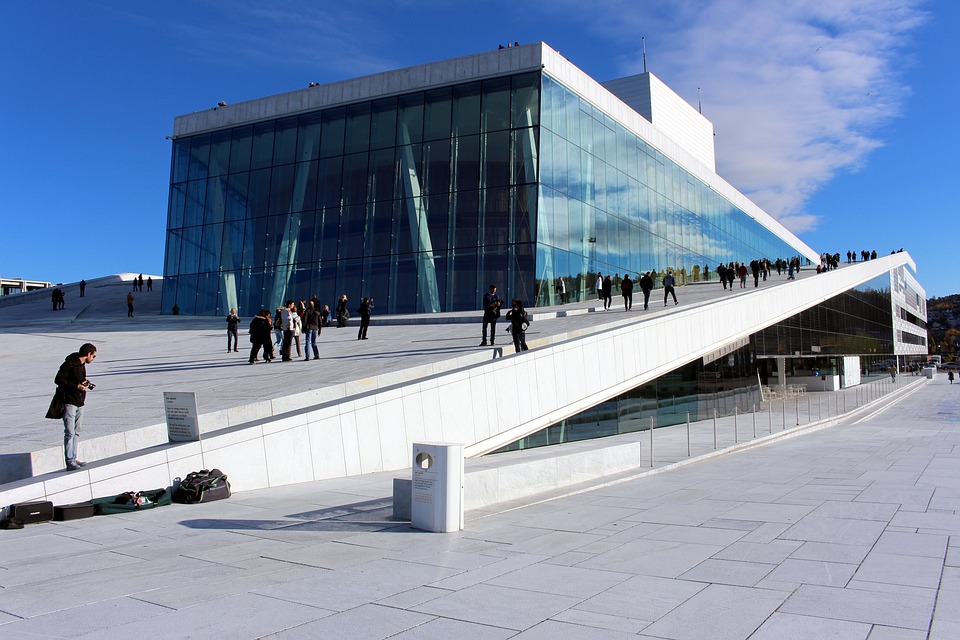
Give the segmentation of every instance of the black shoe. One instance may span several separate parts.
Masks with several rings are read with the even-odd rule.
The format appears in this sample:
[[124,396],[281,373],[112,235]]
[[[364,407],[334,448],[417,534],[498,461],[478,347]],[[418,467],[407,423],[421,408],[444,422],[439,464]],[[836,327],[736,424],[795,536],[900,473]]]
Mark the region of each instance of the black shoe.
[[487,346],[487,342],[488,341],[484,340],[478,345],[481,346]]
[[304,359],[304,361],[308,361],[311,359],[308,357]]

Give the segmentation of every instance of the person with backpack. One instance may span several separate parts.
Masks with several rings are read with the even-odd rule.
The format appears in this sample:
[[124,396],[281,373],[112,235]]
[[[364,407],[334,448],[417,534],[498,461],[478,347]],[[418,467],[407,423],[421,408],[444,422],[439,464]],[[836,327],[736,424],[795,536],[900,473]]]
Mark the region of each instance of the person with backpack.
[[509,329],[512,335],[516,353],[528,350],[528,347],[525,341],[525,332],[532,320],[524,308],[522,301],[518,299],[513,299],[511,310],[507,312],[506,319],[511,323]]

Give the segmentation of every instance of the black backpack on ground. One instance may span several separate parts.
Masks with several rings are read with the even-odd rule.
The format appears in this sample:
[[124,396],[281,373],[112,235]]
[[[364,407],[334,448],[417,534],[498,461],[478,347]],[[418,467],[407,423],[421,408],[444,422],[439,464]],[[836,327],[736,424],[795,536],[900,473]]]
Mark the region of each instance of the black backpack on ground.
[[178,503],[193,504],[225,499],[231,497],[231,489],[226,475],[218,469],[190,472],[182,481],[179,487],[174,490],[173,501]]

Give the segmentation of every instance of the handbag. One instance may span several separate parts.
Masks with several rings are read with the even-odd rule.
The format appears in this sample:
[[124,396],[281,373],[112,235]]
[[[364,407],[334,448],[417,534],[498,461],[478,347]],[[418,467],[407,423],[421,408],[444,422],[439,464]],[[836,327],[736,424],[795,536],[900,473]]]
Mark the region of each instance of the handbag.
[[174,502],[188,504],[207,502],[229,498],[231,494],[231,487],[226,475],[218,469],[204,470],[189,473],[174,491],[172,498]]
[[50,419],[62,419],[65,411],[65,406],[62,395],[60,390],[58,389],[55,393],[51,401],[48,409],[45,415],[45,418]]

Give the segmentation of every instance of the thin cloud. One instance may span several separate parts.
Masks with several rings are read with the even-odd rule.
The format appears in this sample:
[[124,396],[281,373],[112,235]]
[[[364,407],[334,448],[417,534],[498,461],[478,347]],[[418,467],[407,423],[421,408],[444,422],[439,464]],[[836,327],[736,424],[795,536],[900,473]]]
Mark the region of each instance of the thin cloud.
[[[640,36],[646,36],[647,68],[696,106],[700,87],[704,115],[715,124],[718,172],[794,232],[816,228],[819,216],[805,210],[808,199],[840,172],[857,170],[865,163],[870,152],[883,145],[882,128],[901,113],[904,100],[910,94],[901,77],[899,60],[910,43],[909,34],[924,21],[924,0],[835,0],[829,3],[813,0],[657,0],[640,3],[617,0],[603,0],[590,6],[595,28],[611,36],[630,51],[619,60],[623,76],[643,71]],[[579,11],[571,0],[565,5],[570,12]]]
[[329,81],[373,73],[396,66],[396,62],[371,53],[368,46],[370,41],[386,35],[376,21],[371,21],[348,4],[341,7],[331,5],[318,8],[287,3],[265,4],[248,0],[236,0],[226,11],[221,4],[204,3],[205,10],[192,12],[189,19],[172,19],[167,26],[180,46],[191,50],[199,58],[218,61],[225,66],[258,66],[274,69],[280,60],[300,68],[314,66],[318,77],[304,80]]

